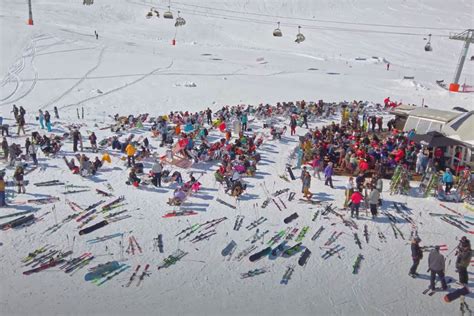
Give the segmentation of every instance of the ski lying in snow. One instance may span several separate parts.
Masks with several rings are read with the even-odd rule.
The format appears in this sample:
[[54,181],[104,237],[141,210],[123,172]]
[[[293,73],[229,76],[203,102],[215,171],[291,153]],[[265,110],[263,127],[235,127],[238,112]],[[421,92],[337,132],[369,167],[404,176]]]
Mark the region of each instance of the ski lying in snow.
[[361,262],[364,258],[362,254],[360,254],[356,257],[353,267],[353,272],[351,273],[356,274],[357,274],[360,268],[360,264]]
[[237,207],[219,198],[217,198],[216,201],[219,202],[219,203],[224,205],[233,209],[237,209],[235,208]]
[[289,230],[282,229],[284,230],[281,230],[268,241],[267,243],[269,246],[273,246],[276,243],[282,238],[285,236],[288,231]]
[[166,214],[161,217],[163,218],[169,218],[174,217],[187,216],[196,215],[199,213],[197,212],[188,210],[186,211],[174,211],[167,213]]
[[362,249],[361,242],[359,238],[357,233],[354,233],[354,240],[357,246],[361,249]]
[[303,249],[302,244],[301,242],[300,242],[289,248],[284,251],[283,252],[282,256],[288,258],[286,257],[290,257],[301,251]]
[[171,255],[164,259],[162,264],[159,267],[158,265],[158,270],[170,267],[170,266],[175,264],[185,256],[189,253],[187,252],[185,252],[179,249],[178,249]]
[[286,239],[288,241],[293,239],[293,238],[299,230],[299,228],[295,227],[296,228],[292,228],[294,229],[292,230],[287,234]]
[[338,245],[335,246],[327,250],[321,257],[326,260],[333,256],[333,255],[337,254],[344,249],[346,248],[342,246],[338,244]]
[[369,237],[368,228],[367,224],[364,224],[364,236],[367,244],[368,242],[369,244]]
[[304,203],[315,205],[318,205],[322,203],[322,201],[312,200],[303,199],[299,199],[299,202]]
[[263,216],[258,219],[252,222],[248,225],[246,227],[247,230],[253,230],[251,229],[255,228],[267,220],[267,218],[263,217]]
[[243,250],[236,256],[234,260],[239,261],[241,261],[243,258],[247,256],[255,250],[257,249],[257,247],[256,245],[252,245],[247,248]]
[[276,247],[272,250],[270,255],[271,255],[272,258],[275,258],[279,256],[284,252],[287,242],[286,240],[282,242]]
[[111,197],[114,195],[112,194],[99,189],[96,189],[96,193],[106,197]]
[[[432,296],[438,292],[443,290],[441,289],[443,288],[439,288],[439,287],[432,290],[429,288],[424,290],[422,293],[426,295],[427,293],[430,296]],[[453,279],[450,278],[446,280],[446,284],[448,285],[448,284],[452,283]]]
[[139,278],[136,286],[139,287],[143,281],[145,277],[145,276],[149,276],[150,274],[149,270],[148,272],[150,266],[151,265],[147,264],[146,265],[143,272],[142,273]]
[[287,285],[294,271],[295,265],[289,265],[286,270],[280,282],[280,284],[284,284]]
[[321,235],[322,231],[324,231],[325,228],[322,226],[321,226],[312,237],[311,240],[313,241],[317,239]]
[[241,279],[249,278],[266,273],[268,270],[265,266],[264,268],[260,268],[254,269],[244,273],[241,273]]
[[52,181],[47,181],[36,183],[34,185],[39,187],[48,186],[65,185],[65,183],[61,182],[58,180],[50,180]]
[[131,276],[129,280],[125,286],[125,287],[129,287],[131,285],[135,278],[141,266],[142,265],[137,265],[136,269],[135,270]]
[[236,231],[239,231],[242,225],[243,220],[245,216],[241,215],[237,215],[234,225],[234,228],[232,228]]
[[112,206],[121,202],[124,201],[125,197],[123,196],[119,196],[119,197],[106,204],[103,206],[102,207],[103,212],[105,210],[106,210],[110,209]]
[[309,230],[309,226],[304,226],[300,232],[295,240],[297,242],[299,242],[303,240],[306,235],[307,231]]

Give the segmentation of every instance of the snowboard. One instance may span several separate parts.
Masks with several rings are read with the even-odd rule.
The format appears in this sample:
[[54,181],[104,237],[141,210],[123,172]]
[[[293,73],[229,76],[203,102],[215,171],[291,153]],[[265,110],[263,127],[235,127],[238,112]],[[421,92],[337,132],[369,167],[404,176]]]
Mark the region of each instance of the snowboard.
[[467,287],[463,287],[447,294],[444,297],[444,301],[448,303],[453,301],[457,299],[462,296],[466,295],[470,293],[469,289]]
[[307,262],[311,254],[311,252],[307,247],[304,252],[301,255],[298,261],[298,263],[300,266],[304,266]]
[[226,256],[230,254],[236,246],[237,245],[235,241],[232,240],[222,251],[222,253],[221,251],[222,256]]
[[249,259],[252,262],[254,262],[271,253],[272,249],[271,247],[268,247],[250,256]]
[[297,213],[296,212],[286,218],[284,219],[284,223],[287,224],[294,220],[295,219],[299,217]]
[[296,179],[293,172],[291,168],[292,167],[288,165],[287,168],[288,173],[290,176],[291,180],[296,180]]

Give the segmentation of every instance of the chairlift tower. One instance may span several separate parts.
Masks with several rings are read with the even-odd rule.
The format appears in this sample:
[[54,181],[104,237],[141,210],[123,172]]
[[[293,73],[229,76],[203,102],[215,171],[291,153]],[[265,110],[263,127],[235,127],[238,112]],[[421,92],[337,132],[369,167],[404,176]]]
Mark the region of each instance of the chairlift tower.
[[450,33],[449,38],[450,39],[464,41],[464,45],[462,49],[460,57],[457,65],[457,69],[455,75],[453,83],[451,83],[449,87],[449,91],[455,92],[459,92],[459,81],[461,74],[467,55],[470,43],[474,43],[474,29],[469,29],[460,33],[454,34],[456,33]]

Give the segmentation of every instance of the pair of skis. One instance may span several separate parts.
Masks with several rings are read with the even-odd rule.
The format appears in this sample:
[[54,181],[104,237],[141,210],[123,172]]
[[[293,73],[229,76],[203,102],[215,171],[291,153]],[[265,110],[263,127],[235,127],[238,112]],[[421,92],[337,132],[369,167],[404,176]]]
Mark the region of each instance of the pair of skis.
[[150,272],[148,271],[150,266],[150,264],[146,264],[145,267],[139,277],[138,274],[138,273],[141,267],[141,265],[137,265],[133,273],[129,279],[129,280],[125,285],[125,287],[130,287],[130,286],[138,276],[138,281],[136,285],[138,287],[140,286],[145,277],[150,275]]

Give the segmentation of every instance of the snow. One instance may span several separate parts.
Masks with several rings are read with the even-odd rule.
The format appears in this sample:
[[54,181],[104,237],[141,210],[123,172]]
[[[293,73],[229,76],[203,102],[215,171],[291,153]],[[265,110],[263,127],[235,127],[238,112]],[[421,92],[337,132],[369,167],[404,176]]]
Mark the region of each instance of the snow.
[[[241,0],[172,2],[173,14],[178,8],[188,24],[176,31],[177,46],[170,45],[175,33],[174,21],[144,17],[152,5],[162,13],[168,1],[96,0],[94,5],[84,7],[79,1],[33,0],[34,27],[26,25],[27,7],[25,1],[11,0],[0,4],[0,76],[0,113],[11,126],[11,104],[25,106],[29,131],[39,130],[35,117],[38,109],[60,108],[61,121],[53,128],[60,135],[70,123],[84,123],[83,133],[111,123],[109,115],[147,112],[154,116],[176,110],[219,109],[222,105],[271,103],[293,100],[366,100],[379,103],[386,97],[405,103],[426,104],[437,109],[451,109],[455,105],[474,110],[473,95],[468,93],[452,94],[437,85],[436,80],[451,82],[463,43],[433,35],[433,53],[423,51],[427,34],[446,34],[472,28],[472,1],[355,1],[267,0],[250,2]],[[287,187],[300,195],[300,182],[287,183],[279,178],[297,139],[288,135],[280,142],[266,140],[260,151],[263,159],[254,178],[245,178],[250,187],[235,211],[216,202],[217,197],[233,202],[213,179],[214,164],[195,164],[192,169],[207,172],[201,179],[204,189],[189,200],[190,208],[202,209],[199,215],[180,218],[161,218],[163,214],[174,209],[165,204],[174,188],[135,188],[125,185],[127,170],[118,153],[112,154],[112,162],[95,177],[87,179],[71,174],[60,157],[52,159],[40,156],[40,162],[47,170],[36,170],[26,178],[33,182],[55,179],[101,189],[110,182],[116,195],[124,195],[132,218],[111,224],[89,235],[79,237],[74,220],[50,236],[43,234],[46,229],[72,213],[65,201],[66,197],[85,207],[101,199],[94,191],[64,196],[64,187],[37,188],[29,184],[26,196],[16,196],[17,201],[57,194],[61,199],[52,210],[52,204],[40,206],[37,214],[47,214],[42,221],[26,228],[1,232],[0,309],[2,315],[128,314],[215,315],[290,315],[338,314],[369,315],[449,315],[458,309],[457,303],[445,304],[440,293],[430,297],[420,294],[428,285],[425,258],[419,268],[422,278],[415,280],[407,276],[411,261],[408,241],[394,238],[386,217],[373,221],[364,215],[358,223],[363,250],[359,250],[353,240],[352,231],[335,218],[311,220],[318,207],[284,200],[289,208],[280,212],[272,202],[266,209],[259,208],[266,196],[262,183],[271,192]],[[122,259],[118,239],[90,246],[85,240],[113,233],[131,231],[143,248],[143,255],[123,255],[132,268],[99,287],[84,281],[85,268],[71,277],[56,269],[24,277],[21,261],[30,251],[49,243],[64,249],[74,248],[74,256],[89,250],[96,255],[95,264]],[[288,286],[279,284],[288,264],[295,264],[298,257],[250,262],[223,261],[220,251],[232,240],[236,240],[238,253],[251,243],[244,241],[254,233],[244,227],[262,215],[269,220],[259,228],[271,230],[265,240],[287,226],[311,226],[304,243],[313,253],[305,267],[297,266]],[[384,194],[385,208],[392,211],[391,201],[407,202],[417,221],[423,245],[446,244],[451,252],[461,232],[427,213],[431,211],[444,212],[436,200]],[[216,227],[217,235],[196,244],[179,240],[174,236],[186,226],[224,216],[228,219]],[[342,207],[345,177],[334,177],[335,189],[330,189],[314,178],[311,188],[316,197]],[[323,244],[335,230],[347,232],[339,238],[345,249],[339,258],[321,259]],[[123,288],[136,264],[151,264],[151,275],[138,287]],[[181,261],[167,269],[157,271],[157,265],[178,248],[190,252]],[[248,279],[240,280],[240,273],[264,266],[269,267],[270,272]],[[467,60],[461,80],[473,85],[474,63]],[[152,252],[153,238],[163,233],[165,253]],[[417,33],[418,36],[346,31],[340,29]],[[364,255],[359,274],[352,275],[352,264],[359,252]],[[273,38],[271,34],[278,20],[282,23],[283,38]],[[237,213],[245,216],[242,230],[232,230]],[[307,40],[300,44],[293,43],[299,24]],[[300,217],[289,225],[283,225],[283,218],[297,211]],[[0,211],[1,215],[29,208],[20,204]],[[371,238],[368,246],[363,239],[363,224],[368,225]],[[322,224],[326,228],[319,239],[311,241],[311,237]],[[411,228],[408,223],[398,225],[408,240]],[[377,238],[378,228],[387,236],[388,242],[382,245]],[[85,121],[76,119],[76,108],[85,109]],[[72,144],[68,142],[63,148],[64,155],[72,156]],[[335,118],[310,123],[312,127],[330,123]],[[468,213],[460,204],[447,204],[459,212]],[[446,275],[458,279],[451,262]],[[111,134],[107,130],[97,132],[99,140]],[[411,26],[414,28],[392,28],[375,24]],[[260,131],[261,121],[250,125]],[[214,131],[210,136],[217,140],[221,135]],[[13,140],[24,144],[24,136]],[[94,29],[99,33],[99,41],[94,38]],[[278,126],[288,124],[284,117]]]

